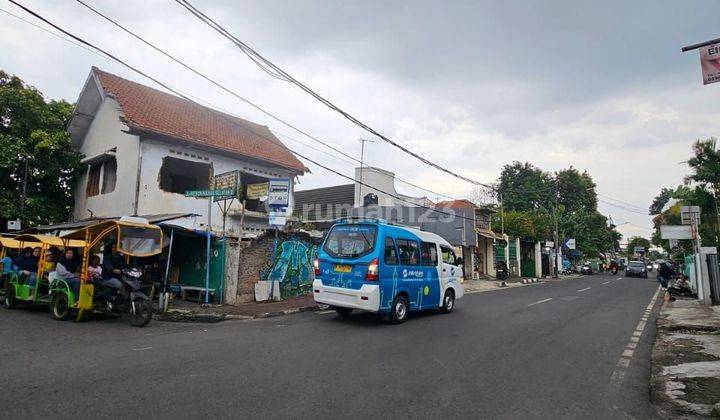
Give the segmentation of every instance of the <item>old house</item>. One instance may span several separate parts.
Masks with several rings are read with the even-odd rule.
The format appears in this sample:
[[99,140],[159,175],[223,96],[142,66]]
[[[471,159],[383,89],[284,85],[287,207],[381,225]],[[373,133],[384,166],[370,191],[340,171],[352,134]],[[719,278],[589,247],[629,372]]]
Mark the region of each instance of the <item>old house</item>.
[[[125,215],[150,215],[180,213],[201,215],[196,218],[183,219],[190,229],[204,228],[208,210],[208,199],[184,197],[185,191],[211,189],[213,176],[229,171],[240,170],[242,193],[251,184],[262,184],[273,178],[289,179],[291,188],[296,178],[308,170],[267,127],[217,111],[106,72],[93,67],[80,94],[69,128],[75,147],[85,156],[86,172],[78,182],[72,219],[79,220],[94,217],[115,217]],[[267,211],[259,198],[246,200],[242,232],[251,235],[267,229]],[[241,203],[236,201],[228,210],[226,232],[231,236],[240,236]],[[218,232],[222,229],[222,216],[219,206],[212,205],[212,230]]]

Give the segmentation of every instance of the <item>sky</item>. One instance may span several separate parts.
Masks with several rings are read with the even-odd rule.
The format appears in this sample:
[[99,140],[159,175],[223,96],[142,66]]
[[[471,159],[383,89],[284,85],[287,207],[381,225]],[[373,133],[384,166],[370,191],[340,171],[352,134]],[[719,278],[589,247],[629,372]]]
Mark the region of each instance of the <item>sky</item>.
[[[646,210],[661,188],[682,184],[693,140],[720,135],[720,119],[716,118],[720,83],[703,87],[698,52],[681,53],[680,47],[718,37],[716,3],[711,1],[347,1],[193,1],[194,5],[290,74],[381,133],[430,160],[477,181],[494,183],[504,164],[525,160],[551,173],[571,166],[590,173],[597,185],[600,212],[611,217],[625,238],[636,235],[649,237],[652,224]],[[301,129],[359,159],[361,138],[373,137],[288,83],[268,76],[235,47],[172,0],[84,0],[92,6],[241,95]],[[229,113],[269,126],[287,146],[351,177],[353,162],[279,123],[201,79],[111,25],[74,0],[16,0],[65,29],[97,45],[164,82]],[[76,100],[92,66],[155,87],[154,83],[109,60],[47,32],[58,33],[4,0],[0,5],[0,69],[18,75],[50,99]],[[375,137],[365,148],[365,163],[395,172],[397,176],[440,194],[434,194],[398,183],[398,192],[435,199],[473,197],[473,185],[435,170]],[[301,177],[297,190],[351,182],[306,161],[312,172]],[[43,30],[9,15],[7,11],[40,26]]]

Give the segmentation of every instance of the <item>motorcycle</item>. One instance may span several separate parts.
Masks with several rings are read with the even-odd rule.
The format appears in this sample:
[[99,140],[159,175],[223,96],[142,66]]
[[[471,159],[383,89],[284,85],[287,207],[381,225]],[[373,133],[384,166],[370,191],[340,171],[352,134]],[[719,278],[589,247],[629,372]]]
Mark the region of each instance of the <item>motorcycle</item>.
[[103,312],[120,315],[126,315],[131,325],[138,327],[143,327],[149,323],[152,317],[152,308],[150,299],[146,294],[141,291],[140,277],[142,276],[142,272],[136,268],[122,269],[121,279],[116,283],[110,283],[106,282],[100,285],[98,292],[94,300],[94,309]]
[[496,270],[496,276],[498,280],[506,280],[509,276],[507,265],[504,261],[500,261],[497,265]]
[[580,272],[584,275],[592,275],[593,273],[592,268],[589,263],[588,265],[586,262],[581,268]]

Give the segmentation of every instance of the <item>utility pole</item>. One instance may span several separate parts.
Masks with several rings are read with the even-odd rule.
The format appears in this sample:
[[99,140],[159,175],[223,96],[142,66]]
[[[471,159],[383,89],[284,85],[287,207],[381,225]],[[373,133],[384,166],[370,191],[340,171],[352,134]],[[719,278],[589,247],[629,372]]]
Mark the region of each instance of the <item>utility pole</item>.
[[363,173],[364,171],[364,146],[366,142],[374,143],[374,140],[360,138],[359,140],[361,143],[361,148],[360,171],[360,175],[359,196],[359,200],[363,201],[362,189],[364,181]]
[[559,243],[559,235],[558,231],[559,229],[559,225],[558,221],[559,217],[558,209],[559,205],[559,189],[555,193],[555,203],[554,216],[555,222],[554,243],[555,257],[553,278],[558,278],[558,272],[559,248],[560,250]]

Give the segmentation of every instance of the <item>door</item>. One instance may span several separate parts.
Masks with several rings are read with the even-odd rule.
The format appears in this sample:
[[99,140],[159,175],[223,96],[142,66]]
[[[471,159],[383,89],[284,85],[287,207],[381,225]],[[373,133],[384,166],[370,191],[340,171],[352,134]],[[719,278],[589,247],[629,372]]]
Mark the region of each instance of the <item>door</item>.
[[438,305],[440,305],[440,300],[445,289],[449,283],[459,283],[462,275],[462,270],[457,263],[457,256],[452,248],[441,245],[440,248],[441,255],[440,286],[440,299],[438,299]]
[[420,246],[418,241],[413,239],[404,239],[398,238],[396,242],[400,262],[399,271],[400,290],[404,291],[409,295],[410,309],[420,309],[423,305],[424,271],[420,259]]

